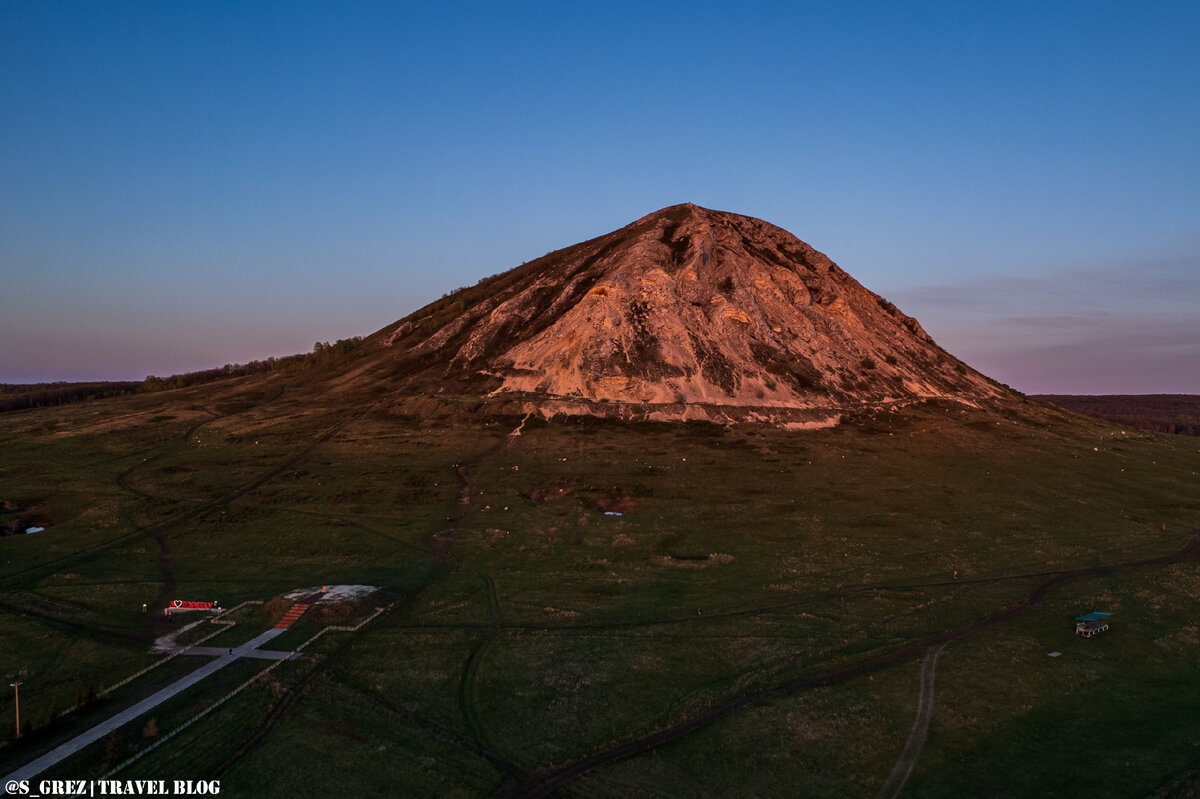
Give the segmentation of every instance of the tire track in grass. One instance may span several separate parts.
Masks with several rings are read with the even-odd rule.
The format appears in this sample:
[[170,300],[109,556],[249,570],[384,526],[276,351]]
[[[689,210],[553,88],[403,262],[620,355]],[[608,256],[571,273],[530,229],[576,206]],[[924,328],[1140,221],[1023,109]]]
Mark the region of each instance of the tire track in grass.
[[[260,724],[242,740],[233,752],[205,775],[209,779],[220,778],[262,744],[278,725],[288,717],[288,712],[300,698],[319,684],[317,677],[333,674],[338,677],[338,684],[367,698],[371,704],[423,729],[434,738],[447,745],[471,752],[489,762],[505,775],[504,779],[524,784],[530,780],[530,774],[498,752],[472,729],[475,740],[466,739],[460,734],[421,717],[404,708],[393,703],[377,692],[361,685],[342,669],[337,660],[353,647],[353,637],[347,637],[328,651],[315,657],[312,664],[287,687]],[[489,588],[494,598],[494,588],[488,578]],[[487,648],[485,640],[479,649]]]
[[897,799],[904,787],[919,757],[927,736],[933,710],[934,690],[934,682],[937,660],[949,642],[945,642],[940,645],[927,650],[922,664],[916,717],[904,748],[891,773],[878,794],[879,799]]
[[205,779],[215,779],[219,778],[248,754],[258,747],[275,728],[298,698],[310,689],[314,676],[325,667],[324,659],[314,659],[313,663],[277,701],[260,724],[240,743],[234,751],[219,764],[208,771]]
[[[175,591],[176,584],[172,558],[165,530],[157,530],[152,535],[160,553],[160,565],[162,588],[154,604],[165,606]],[[133,472],[162,457],[167,453],[160,448],[155,454],[131,466],[116,476],[115,481],[120,489],[146,500],[162,499],[129,484],[129,477]],[[203,408],[208,417],[200,420],[187,428],[176,442],[177,446],[186,443],[200,427],[222,418],[219,414]]]
[[201,503],[167,518],[118,535],[108,540],[8,574],[0,585],[0,589],[13,589],[19,587],[21,580],[32,581],[49,574],[65,565],[82,560],[138,538],[155,538],[159,535],[212,509],[229,503],[266,484],[310,455],[317,447],[330,439],[344,427],[371,410],[365,409],[351,414],[330,426],[297,451],[281,460],[277,464],[246,483],[216,498]]
[[424,733],[444,744],[476,754],[498,768],[520,784],[524,784],[530,780],[530,776],[521,767],[489,748],[466,738],[460,733],[420,716],[388,699],[374,690],[343,678],[340,684],[347,689],[357,693],[399,720],[418,728]]
[[[150,538],[159,545],[162,586],[153,603],[165,608],[175,590],[175,578],[173,564],[165,534],[170,530],[214,508],[225,505],[266,484],[305,459],[319,446],[333,437],[346,426],[372,410],[368,408],[349,414],[320,433],[300,449],[241,486],[219,497],[180,512],[166,519],[118,535],[111,539],[6,575],[0,582],[0,592],[19,589],[51,574],[65,565],[81,561],[138,538]],[[95,637],[106,636],[131,640],[150,641],[160,632],[153,627],[153,614],[147,614],[147,627],[141,634],[114,628],[103,628],[93,624],[87,632]],[[0,601],[0,608],[39,623],[83,629],[82,625]]]
[[[157,447],[152,450],[153,454],[134,464],[117,475],[115,481],[119,488],[131,494],[147,500],[162,499],[172,499],[168,497],[158,496],[142,490],[129,484],[129,477],[134,471],[144,467],[150,463],[158,460],[166,455],[166,451],[161,447]],[[208,418],[202,419],[189,427],[175,441],[176,445],[185,444],[200,427],[222,418],[219,414],[207,409],[200,409],[209,414]]]
[[[487,621],[482,627],[482,636],[472,647],[462,669],[457,690],[457,704],[471,734],[480,746],[490,750],[492,746],[479,717],[477,680],[480,666],[504,621],[494,581],[489,573],[482,568],[468,567],[483,579],[487,602]],[[455,471],[462,483],[457,511],[444,529],[434,534],[431,546],[432,553],[441,560],[453,560],[453,555],[450,546],[456,533],[463,529],[474,511],[474,498],[477,494],[477,484],[473,477],[475,471],[490,464],[503,452],[509,449],[519,436],[531,414],[527,414],[516,428],[497,443],[485,450],[469,462],[461,461],[455,465]]]
[[476,687],[475,682],[480,663],[494,638],[494,633],[489,632],[473,646],[464,664],[457,691],[457,699],[460,712],[463,717],[472,736],[483,746],[491,745],[479,719],[476,704]]
[[1200,557],[1200,534],[1196,534],[1187,544],[1174,552],[1155,557],[1104,566],[1060,570],[1037,585],[1024,600],[1003,610],[977,620],[824,673],[785,682],[772,687],[717,702],[687,720],[557,768],[544,769],[533,781],[504,784],[493,797],[525,796],[536,797],[546,796],[595,768],[647,752],[709,725],[740,709],[784,698],[804,690],[833,684],[876,671],[912,657],[932,647],[941,646],[997,624],[1017,617],[1041,603],[1054,586],[1083,577],[1119,573],[1137,569],[1175,564]]
[[458,687],[457,696],[460,711],[471,733],[482,746],[490,748],[491,744],[479,718],[477,704],[478,692],[476,681],[480,665],[489,648],[495,640],[499,627],[503,621],[494,582],[487,572],[481,570],[480,575],[484,581],[487,594],[489,624],[484,630],[481,639],[473,646],[463,667]]

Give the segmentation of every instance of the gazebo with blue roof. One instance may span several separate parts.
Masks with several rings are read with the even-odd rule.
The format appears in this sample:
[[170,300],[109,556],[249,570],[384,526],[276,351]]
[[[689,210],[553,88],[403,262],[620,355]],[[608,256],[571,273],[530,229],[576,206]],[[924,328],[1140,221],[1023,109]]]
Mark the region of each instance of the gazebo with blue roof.
[[1113,614],[1105,612],[1092,612],[1081,616],[1076,617],[1076,634],[1087,637],[1091,637],[1098,633],[1109,630],[1109,623],[1107,619]]

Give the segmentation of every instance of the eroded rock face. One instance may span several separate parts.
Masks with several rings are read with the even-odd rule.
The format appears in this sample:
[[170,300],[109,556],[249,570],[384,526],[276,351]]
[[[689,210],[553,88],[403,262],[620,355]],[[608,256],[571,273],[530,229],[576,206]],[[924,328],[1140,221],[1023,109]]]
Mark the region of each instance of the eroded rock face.
[[381,333],[393,350],[441,371],[442,378],[485,387],[490,394],[529,393],[586,408],[591,403],[638,404],[652,409],[657,418],[696,417],[694,406],[739,408],[760,420],[790,421],[799,412],[940,398],[973,404],[1008,393],[938,347],[916,321],[862,286],[823,255],[784,230],[761,220],[685,204],[662,209],[606,236],[559,251],[450,296]]

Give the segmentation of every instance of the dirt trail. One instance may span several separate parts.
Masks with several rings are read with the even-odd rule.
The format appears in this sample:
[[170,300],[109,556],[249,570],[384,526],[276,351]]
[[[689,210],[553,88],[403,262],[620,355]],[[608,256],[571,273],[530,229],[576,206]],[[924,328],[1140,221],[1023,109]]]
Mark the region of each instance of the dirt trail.
[[[160,529],[151,534],[160,552],[160,567],[162,578],[162,588],[154,603],[156,607],[165,607],[170,598],[174,595],[176,584],[172,558],[168,541],[165,532]],[[129,480],[132,473],[163,457],[164,452],[159,448],[154,454],[136,463],[116,476],[115,482],[119,488],[147,500],[155,499],[155,496],[132,485]],[[189,426],[177,439],[177,443],[186,444],[201,427],[221,418],[219,414],[207,409],[203,409],[208,416]]]
[[[154,499],[158,497],[130,484],[129,479],[133,472],[147,466],[151,463],[162,458],[165,453],[161,447],[155,447],[147,451],[153,453],[140,461],[135,463],[116,476],[115,481],[119,488],[144,499]],[[209,416],[200,420],[187,428],[176,440],[176,444],[185,444],[195,433],[199,428],[220,418],[219,414],[207,409],[200,409]]]
[[947,643],[928,649],[922,663],[916,717],[908,739],[899,759],[878,795],[879,799],[896,799],[900,794],[918,760],[926,739],[933,711],[934,682],[937,660]]
[[175,579],[172,560],[164,533],[169,529],[214,508],[224,506],[273,480],[294,467],[306,458],[320,445],[329,440],[351,422],[363,415],[366,411],[360,411],[349,415],[329,427],[296,452],[280,461],[273,467],[247,483],[213,500],[203,503],[163,522],[143,528],[140,532],[150,534],[160,546],[163,578],[163,587],[156,602],[164,608],[175,588]]
[[506,784],[494,793],[494,797],[517,796],[546,796],[594,768],[643,753],[702,728],[740,709],[791,695],[799,691],[832,684],[875,671],[914,656],[932,647],[937,647],[1021,615],[1043,601],[1051,589],[1057,585],[1080,577],[1124,572],[1136,569],[1175,564],[1200,557],[1200,533],[1180,549],[1165,555],[1111,565],[1057,571],[1036,586],[1022,602],[983,618],[924,639],[914,641],[870,658],[814,676],[788,681],[772,687],[715,703],[686,721],[557,768],[545,770],[532,782]]
[[[473,646],[463,666],[457,690],[457,704],[471,734],[480,746],[491,749],[492,745],[483,726],[478,713],[476,680],[480,665],[504,622],[494,582],[486,570],[474,569],[483,582],[487,595],[488,618],[481,637]],[[516,428],[497,444],[486,450],[470,462],[456,463],[456,472],[462,482],[458,510],[448,526],[433,537],[433,553],[443,561],[452,559],[450,545],[455,534],[463,527],[473,511],[473,500],[477,492],[472,471],[490,463],[502,452],[511,447],[531,415],[527,414]]]
[[233,501],[271,481],[307,457],[316,447],[330,439],[344,427],[368,411],[363,410],[348,415],[325,430],[300,449],[279,461],[271,468],[241,486],[213,499],[205,501],[167,518],[119,535],[105,541],[35,565],[7,574],[0,584],[0,588],[15,589],[23,576],[48,574],[69,564],[140,537],[154,537],[205,512]]
[[[471,735],[479,746],[491,751],[492,746],[478,714],[476,680],[480,665],[504,622],[494,582],[485,570],[467,566],[476,572],[483,582],[487,595],[487,622],[481,626],[482,634],[472,647],[462,669],[457,690],[457,703]],[[478,491],[474,475],[476,471],[487,466],[511,446],[520,435],[531,414],[527,414],[516,428],[501,440],[469,461],[465,460],[455,464],[455,471],[462,485],[456,513],[449,519],[446,527],[434,534],[431,544],[432,554],[442,561],[454,561],[451,545],[456,534],[463,529],[474,512],[474,501]],[[522,781],[527,775],[519,771]],[[519,772],[509,770],[515,777]]]
[[[159,546],[162,586],[153,603],[156,607],[165,607],[175,591],[176,579],[167,536],[168,531],[212,509],[229,503],[273,480],[306,458],[321,444],[329,440],[347,425],[372,409],[366,409],[349,414],[320,433],[301,448],[246,483],[217,498],[203,502],[167,518],[116,536],[103,542],[37,564],[5,575],[0,581],[0,590],[19,590],[23,582],[31,583],[41,576],[138,538],[151,538]],[[154,614],[147,614],[147,628],[136,640],[152,641],[161,631],[161,618]],[[27,609],[12,607],[12,611],[25,617],[46,621],[51,620]],[[115,637],[132,637],[128,633],[113,630],[110,634]],[[212,418],[200,422],[188,429],[189,434]],[[128,474],[128,470],[118,477],[118,482]]]
[[447,518],[448,525],[434,534],[431,549],[432,553],[441,560],[451,560],[450,545],[456,533],[462,529],[473,511],[472,503],[478,492],[476,482],[473,478],[474,471],[487,466],[500,454],[510,448],[532,414],[527,414],[515,429],[498,442],[470,460],[464,460],[454,464],[455,472],[461,484],[457,509],[454,515]]

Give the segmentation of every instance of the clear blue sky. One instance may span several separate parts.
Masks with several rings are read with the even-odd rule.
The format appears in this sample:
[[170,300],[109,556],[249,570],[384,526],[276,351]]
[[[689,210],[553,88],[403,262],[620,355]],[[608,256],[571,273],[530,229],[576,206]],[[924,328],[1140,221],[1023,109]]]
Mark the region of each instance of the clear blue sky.
[[941,344],[979,369],[1026,392],[1200,392],[1200,2],[1174,2],[568,3],[289,2],[0,0],[0,382],[142,378],[309,350],[314,342],[370,333],[446,292],[681,201],[757,216],[787,228],[918,319]]

